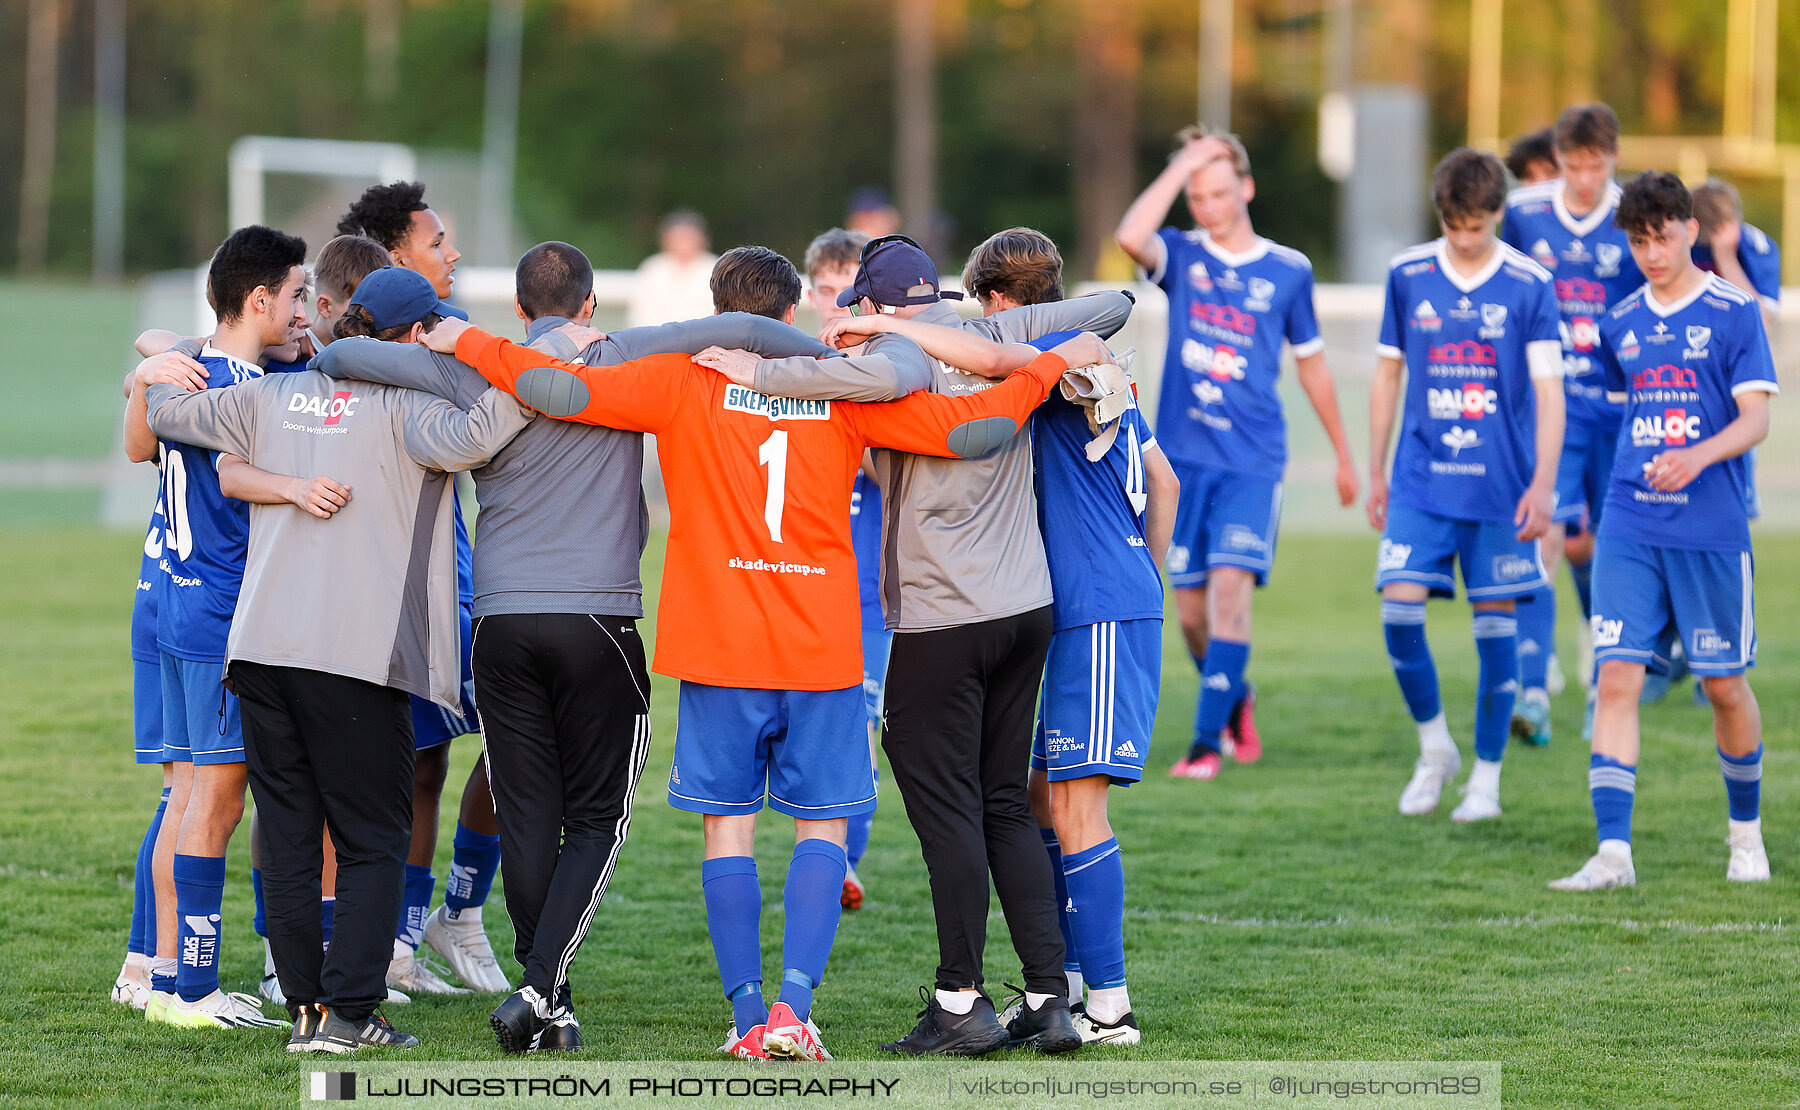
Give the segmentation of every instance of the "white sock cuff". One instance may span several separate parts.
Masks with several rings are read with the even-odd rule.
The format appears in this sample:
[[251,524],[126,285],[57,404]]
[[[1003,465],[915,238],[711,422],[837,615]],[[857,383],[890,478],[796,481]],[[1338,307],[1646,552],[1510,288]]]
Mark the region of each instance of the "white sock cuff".
[[948,991],[940,989],[935,992],[936,1001],[943,1009],[956,1015],[965,1015],[971,1012],[979,995],[979,991]]

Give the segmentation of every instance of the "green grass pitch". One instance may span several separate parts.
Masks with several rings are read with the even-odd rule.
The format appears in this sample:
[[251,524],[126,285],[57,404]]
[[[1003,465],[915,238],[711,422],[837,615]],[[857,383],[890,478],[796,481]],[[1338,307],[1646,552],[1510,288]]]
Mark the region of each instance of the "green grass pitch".
[[[1759,545],[1762,664],[1751,674],[1766,720],[1765,836],[1776,873],[1767,885],[1727,886],[1723,790],[1705,712],[1690,705],[1686,685],[1647,714],[1635,838],[1640,887],[1605,895],[1553,894],[1544,881],[1573,870],[1594,847],[1577,693],[1558,699],[1551,747],[1511,750],[1503,782],[1503,820],[1454,828],[1445,815],[1403,820],[1394,809],[1417,745],[1387,665],[1369,579],[1374,539],[1287,537],[1273,586],[1259,597],[1253,666],[1267,757],[1208,784],[1165,777],[1186,736],[1196,681],[1171,625],[1157,740],[1145,783],[1112,795],[1113,822],[1126,851],[1128,964],[1145,1043],[1118,1056],[1143,1059],[1490,1059],[1502,1061],[1508,1106],[1793,1106],[1800,1087],[1800,964],[1795,919],[1800,653],[1792,636],[1800,614],[1800,537],[1763,537]],[[275,1033],[205,1033],[152,1025],[106,999],[124,950],[135,848],[156,799],[153,772],[130,763],[127,627],[136,538],[88,530],[13,531],[0,546],[6,617],[0,644],[0,977],[0,1105],[294,1105],[308,1061],[283,1054]],[[655,680],[656,742],[619,870],[575,969],[575,998],[592,1055],[613,1059],[710,1059],[730,1019],[713,969],[698,886],[699,823],[661,799],[672,747],[675,683]],[[828,1044],[841,1058],[868,1058],[911,1024],[936,954],[923,869],[896,793],[886,786],[864,870],[870,902],[844,920],[817,1012]],[[483,1060],[499,1055],[484,1020],[491,999],[420,1000],[391,1014],[425,1043],[409,1058]],[[1468,758],[1474,666],[1465,604],[1434,604],[1430,628],[1453,728]],[[243,837],[233,844],[221,975],[228,987],[253,990],[263,959],[252,929]],[[782,818],[762,827],[765,965],[776,975],[788,830]],[[996,906],[987,950],[990,987],[1018,977]],[[511,948],[498,887],[487,917],[498,950]],[[437,871],[446,873],[456,805],[446,797]],[[451,795],[477,754],[474,741],[456,743]],[[659,547],[646,562],[646,581],[660,577]]]

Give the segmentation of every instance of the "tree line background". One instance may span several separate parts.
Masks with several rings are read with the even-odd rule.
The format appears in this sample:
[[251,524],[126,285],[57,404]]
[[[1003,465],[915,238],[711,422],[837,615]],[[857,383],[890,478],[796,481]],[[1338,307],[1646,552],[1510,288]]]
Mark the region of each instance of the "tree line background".
[[[1163,164],[1173,131],[1195,119],[1201,5],[1185,0],[535,0],[526,4],[515,206],[518,236],[574,241],[602,268],[631,267],[654,249],[656,220],[674,206],[693,206],[710,219],[715,248],[760,241],[797,258],[813,233],[842,221],[847,196],[864,184],[895,190],[896,4],[931,6],[940,245],[948,262],[997,228],[1033,225],[1062,243],[1075,275],[1118,274],[1109,231],[1133,196]],[[226,150],[247,134],[395,141],[431,151],[481,148],[488,0],[132,0],[127,4],[125,265],[128,274],[196,264],[226,233]],[[1354,26],[1353,81],[1409,84],[1425,94],[1433,157],[1466,139],[1469,0],[1236,0],[1232,118],[1256,165],[1258,230],[1312,254],[1323,279],[1335,274],[1337,186],[1320,171],[1315,153],[1329,11],[1346,4]],[[1507,0],[1503,129],[1508,136],[1549,123],[1566,102],[1597,97],[1615,106],[1629,134],[1717,133],[1723,96],[1726,5],[1722,0]],[[0,234],[0,271],[81,276],[90,270],[95,66],[93,0],[8,0],[0,11],[0,205],[18,234]],[[46,60],[27,58],[30,18],[53,17],[54,150],[47,201],[33,213],[24,191],[27,83]],[[1779,231],[1779,185],[1741,180],[1749,219]],[[1800,97],[1780,90],[1778,137],[1800,139]],[[1780,57],[1800,56],[1800,21],[1785,2]]]

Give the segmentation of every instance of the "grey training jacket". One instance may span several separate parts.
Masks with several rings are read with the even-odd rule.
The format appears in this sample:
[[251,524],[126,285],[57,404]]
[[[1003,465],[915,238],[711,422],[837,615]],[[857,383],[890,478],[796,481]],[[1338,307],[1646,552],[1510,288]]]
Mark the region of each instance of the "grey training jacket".
[[[473,544],[474,616],[549,613],[642,617],[640,559],[648,536],[648,516],[640,483],[644,451],[641,433],[538,417],[489,463],[473,472],[480,508]],[[833,355],[832,349],[779,321],[744,313],[731,313],[686,322],[621,330],[579,352],[555,328],[569,321],[561,317],[540,317],[528,328],[527,341],[557,358],[593,365],[611,365],[653,354],[696,352],[710,346],[743,347],[769,354]],[[423,390],[466,406],[490,388],[486,380],[467,364],[419,346],[347,338],[328,345],[313,363],[332,374]]]
[[[929,631],[1015,615],[1051,604],[1052,592],[1036,511],[1030,438],[1027,425],[996,452],[974,460],[941,459],[888,450],[874,452],[876,475],[883,492],[881,591],[886,627],[903,632]],[[914,320],[975,331],[997,342],[1025,342],[1059,330],[1087,330],[1109,337],[1123,326],[1133,306],[1128,295],[1110,291],[1005,311],[990,317],[965,321],[944,301],[924,309]],[[866,371],[844,376],[838,360],[797,367],[784,360],[759,362],[754,385],[765,394],[812,399],[835,399],[851,393],[872,400]],[[943,366],[905,340],[930,371],[922,387],[950,396],[986,390],[994,381]],[[881,351],[906,376],[915,364],[893,345]],[[901,396],[914,379],[902,376],[889,397]]]
[[450,472],[479,466],[527,424],[530,414],[505,393],[490,389],[467,411],[425,393],[336,378],[311,368],[193,394],[173,385],[151,385],[147,393],[149,426],[160,437],[233,453],[270,472],[307,477],[325,475],[353,488],[351,501],[327,521],[291,505],[252,505],[245,577],[228,638],[227,659],[332,673],[396,688],[453,709],[460,705],[459,623]]

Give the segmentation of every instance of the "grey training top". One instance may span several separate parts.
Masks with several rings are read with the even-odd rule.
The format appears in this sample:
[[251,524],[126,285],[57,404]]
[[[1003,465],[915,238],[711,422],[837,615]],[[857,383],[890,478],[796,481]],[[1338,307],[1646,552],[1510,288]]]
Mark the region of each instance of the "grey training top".
[[[640,559],[648,534],[648,516],[642,492],[643,446],[641,433],[538,417],[507,447],[474,473],[480,507],[473,547],[474,616],[547,613],[643,616]],[[731,313],[691,321],[618,331],[580,351],[578,360],[590,365],[611,365],[655,354],[698,351],[712,345],[747,348],[769,354],[817,356],[836,352],[792,327],[758,315]],[[312,364],[339,375],[420,389],[466,405],[490,387],[474,368],[421,346],[353,340],[330,343]],[[553,329],[569,321],[548,315],[531,323],[526,336],[533,346],[574,362],[573,344]]]
[[[888,450],[875,451],[875,471],[883,492],[881,590],[886,626],[904,632],[928,631],[1015,615],[1049,605],[1053,594],[1036,513],[1029,431],[1022,428],[997,452],[975,460],[941,459]],[[1025,342],[1059,330],[1087,330],[1109,337],[1123,327],[1133,303],[1126,294],[1111,291],[1005,311],[986,318],[965,321],[943,301],[914,316],[917,321],[967,329],[998,342]],[[867,371],[846,375],[841,360],[804,365],[764,360],[758,367],[754,385],[765,394],[814,399],[834,399],[850,395],[872,400]],[[917,360],[924,360],[924,387],[941,394],[965,394],[990,388],[994,381],[946,367],[929,358],[908,340],[914,356],[902,355],[899,344],[883,347],[882,354],[900,370],[889,398],[909,391]]]
[[328,672],[396,688],[453,709],[460,705],[460,645],[451,472],[480,466],[526,425],[531,414],[503,392],[488,389],[467,412],[446,401],[415,391],[341,379],[312,369],[258,378],[233,387],[190,393],[175,385],[150,385],[147,395],[149,427],[160,437],[242,456],[261,469],[291,476],[327,475],[353,488],[352,501],[327,520],[288,504],[250,505],[247,564],[227,644],[227,659]]

